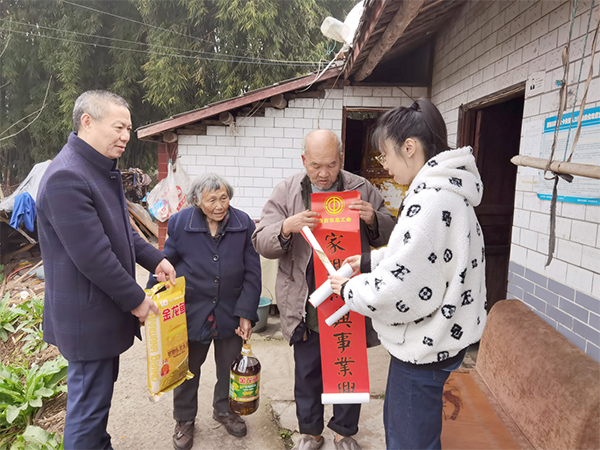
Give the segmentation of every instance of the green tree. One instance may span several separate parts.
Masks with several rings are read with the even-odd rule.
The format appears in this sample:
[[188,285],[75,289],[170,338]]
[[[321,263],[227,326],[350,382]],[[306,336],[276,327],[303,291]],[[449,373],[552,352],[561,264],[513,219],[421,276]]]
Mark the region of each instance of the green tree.
[[[0,184],[15,184],[23,179],[34,163],[53,157],[63,146],[72,127],[71,115],[74,101],[81,92],[90,89],[108,89],[124,97],[131,104],[134,128],[269,84],[315,70],[332,58],[327,53],[327,40],[320,34],[319,25],[328,14],[343,19],[356,0],[85,0],[0,0],[0,159]],[[123,169],[134,166],[149,170],[156,165],[155,144],[137,141],[134,134],[120,165]]]

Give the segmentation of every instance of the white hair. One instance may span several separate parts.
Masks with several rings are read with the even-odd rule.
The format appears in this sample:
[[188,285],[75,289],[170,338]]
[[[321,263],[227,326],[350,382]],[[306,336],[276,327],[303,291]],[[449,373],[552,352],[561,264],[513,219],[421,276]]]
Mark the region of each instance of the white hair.
[[225,187],[227,194],[230,199],[233,198],[234,190],[230,183],[220,174],[209,172],[210,173],[205,173],[197,177],[192,183],[192,185],[187,195],[187,203],[194,206],[194,197],[197,201],[201,201],[202,194],[206,189],[206,192],[213,192],[219,190],[223,186]]

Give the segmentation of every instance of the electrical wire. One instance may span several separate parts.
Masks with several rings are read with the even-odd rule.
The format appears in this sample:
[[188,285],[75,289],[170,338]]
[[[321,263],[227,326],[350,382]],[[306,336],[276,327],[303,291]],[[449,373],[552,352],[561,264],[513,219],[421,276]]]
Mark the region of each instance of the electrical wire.
[[[22,22],[0,18],[0,21],[20,25],[27,26],[32,28],[49,30],[64,33],[69,33],[89,37],[136,45],[143,45],[149,47],[152,45],[144,42],[138,42],[103,36],[56,28],[41,25]],[[173,47],[156,44],[154,47],[157,47],[175,51],[196,53],[206,55],[213,55],[224,58],[238,58],[238,56],[211,52],[207,52],[198,50]],[[318,62],[310,61],[276,60],[278,59],[241,57],[241,58],[249,60],[253,62],[259,61],[264,62],[284,63],[298,65],[306,65],[313,66],[318,64]]]
[[121,16],[104,11],[100,10],[87,6],[71,2],[66,0],[62,0],[62,3],[64,3],[81,8],[93,11],[98,13],[103,14],[123,20],[135,23],[152,28],[162,31],[172,33],[196,40],[213,44],[212,42],[204,39],[193,36],[187,35],[183,33],[173,30],[162,28],[155,25],[149,24],[129,18]]
[[312,66],[315,64],[299,63],[281,63],[271,62],[224,59],[219,57],[213,58],[169,53],[157,52],[149,50],[143,50],[131,48],[119,47],[95,43],[86,42],[50,36],[39,33],[26,32],[0,27],[1,30],[17,33],[24,35],[50,39],[67,42],[96,47],[119,50],[163,56],[211,61],[228,62],[244,64],[269,65],[274,66]]
[[[50,76],[49,80],[43,101],[42,106],[36,111],[37,115],[34,119],[18,131],[8,136],[0,138],[0,142],[6,140],[18,135],[26,129],[36,121],[40,116],[45,108],[50,86],[52,80],[52,76]],[[3,134],[11,128],[17,124],[14,124],[3,132],[0,134]],[[32,116],[31,115],[25,116],[27,117]],[[24,119],[21,119],[18,123]]]
[[[154,25],[146,23],[100,10],[87,6],[68,1],[69,0],[62,0],[62,2],[71,5],[96,12],[127,21],[162,31],[179,35],[191,39],[215,45],[215,43],[201,38],[185,34],[177,31],[164,28]],[[257,59],[252,57],[239,55],[231,55],[234,57],[241,59],[248,59],[254,61]],[[289,61],[282,60],[266,59],[270,62],[276,62],[289,63]],[[307,63],[303,61],[294,61],[294,63]]]

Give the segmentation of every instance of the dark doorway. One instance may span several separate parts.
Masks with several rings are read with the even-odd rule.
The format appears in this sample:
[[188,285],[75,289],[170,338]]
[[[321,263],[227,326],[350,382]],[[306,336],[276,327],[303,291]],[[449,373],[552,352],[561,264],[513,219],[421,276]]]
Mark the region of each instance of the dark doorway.
[[481,203],[475,210],[483,231],[486,247],[486,282],[488,305],[488,311],[496,301],[506,298],[507,283],[517,167],[510,162],[511,158],[519,153],[521,128],[523,116],[524,91],[519,89],[502,96],[497,96],[487,103],[481,102],[477,105],[462,107],[462,115],[459,126],[459,146],[472,145],[484,186],[484,195]]
[[367,179],[378,189],[384,198],[386,206],[393,214],[397,214],[402,198],[407,187],[399,185],[390,177],[388,173],[375,158],[378,153],[371,144],[371,137],[376,125],[377,118],[386,111],[378,110],[354,109],[345,109],[343,127],[344,163],[344,169]]

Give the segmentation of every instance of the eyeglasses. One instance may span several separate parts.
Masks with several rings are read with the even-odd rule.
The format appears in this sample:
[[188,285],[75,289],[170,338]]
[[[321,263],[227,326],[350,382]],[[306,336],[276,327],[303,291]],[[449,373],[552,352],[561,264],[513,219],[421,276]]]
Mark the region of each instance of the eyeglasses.
[[375,159],[383,166],[385,163],[386,162],[385,155],[380,154],[375,156]]

